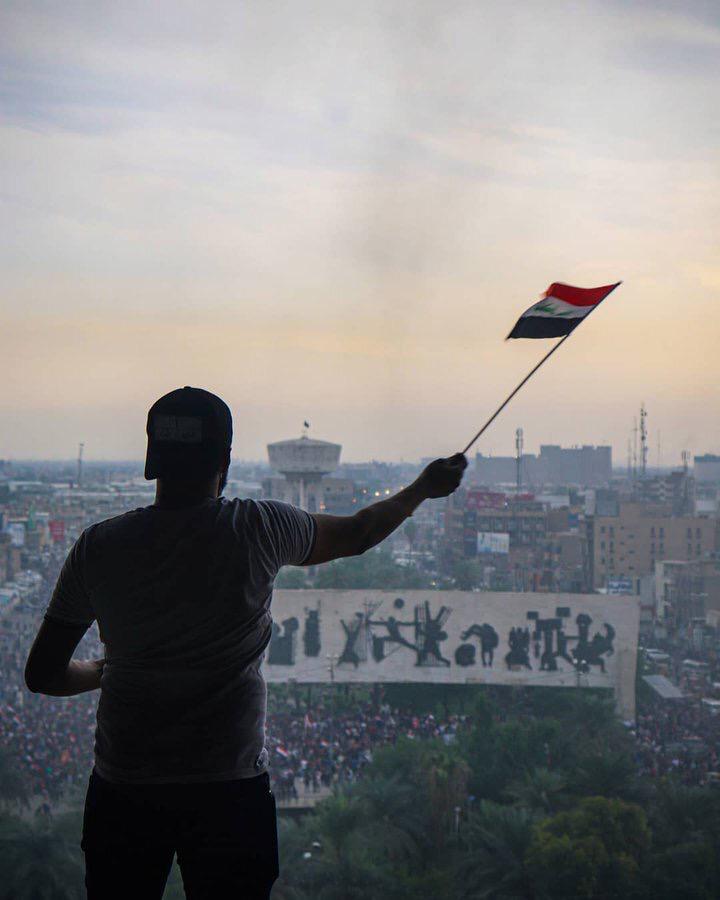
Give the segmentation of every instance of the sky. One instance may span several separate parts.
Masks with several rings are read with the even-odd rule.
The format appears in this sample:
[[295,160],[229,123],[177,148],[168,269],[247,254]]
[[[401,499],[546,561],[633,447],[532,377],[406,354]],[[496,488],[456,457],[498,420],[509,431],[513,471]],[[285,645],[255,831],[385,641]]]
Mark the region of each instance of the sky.
[[187,383],[222,395],[234,412],[234,459],[264,459],[266,442],[298,436],[306,418],[313,437],[341,442],[345,460],[418,458],[458,451],[552,343],[503,340],[518,316],[555,280],[586,287],[624,282],[530,382],[475,446],[481,453],[512,455],[515,429],[523,426],[526,452],[547,444],[613,444],[615,463],[622,466],[639,404],[647,404],[651,464],[680,464],[680,453],[720,452],[720,316],[720,10],[713,2],[467,2],[463,0],[259,2],[1,2],[0,7],[0,280],[0,458],[72,458],[83,440],[87,459],[139,459],[144,455],[146,410],[158,396]]

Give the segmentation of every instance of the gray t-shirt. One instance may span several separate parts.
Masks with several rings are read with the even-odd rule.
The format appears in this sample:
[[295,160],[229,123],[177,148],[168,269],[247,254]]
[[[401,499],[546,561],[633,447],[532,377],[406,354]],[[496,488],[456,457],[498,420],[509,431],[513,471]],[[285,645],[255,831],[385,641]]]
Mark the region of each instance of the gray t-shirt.
[[102,778],[121,783],[184,783],[237,779],[259,775],[268,767],[265,746],[266,689],[260,666],[271,636],[270,607],[275,576],[283,565],[304,563],[310,555],[315,539],[315,521],[307,512],[280,501],[209,499],[195,506],[176,510],[147,506],[93,525],[84,530],[68,555],[45,615],[60,622],[90,626],[96,618],[106,654],[95,732],[95,767]]

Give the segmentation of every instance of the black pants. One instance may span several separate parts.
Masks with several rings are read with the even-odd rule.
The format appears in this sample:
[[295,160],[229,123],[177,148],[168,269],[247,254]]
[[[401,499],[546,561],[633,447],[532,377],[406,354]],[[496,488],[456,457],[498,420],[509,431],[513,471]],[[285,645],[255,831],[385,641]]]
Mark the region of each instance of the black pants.
[[278,856],[276,808],[267,773],[248,779],[193,784],[121,785],[105,781],[92,769],[85,804],[81,849],[85,853],[87,900],[161,900],[175,852],[188,900],[232,899],[266,900],[278,873]]

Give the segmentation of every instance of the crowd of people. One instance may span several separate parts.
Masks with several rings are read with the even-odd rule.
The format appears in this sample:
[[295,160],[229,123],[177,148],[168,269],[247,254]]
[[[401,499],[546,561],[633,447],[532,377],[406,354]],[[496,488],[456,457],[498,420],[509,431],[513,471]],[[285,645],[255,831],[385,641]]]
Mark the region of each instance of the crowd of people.
[[635,754],[639,774],[654,777],[660,777],[673,774],[689,785],[699,785],[707,783],[714,773],[720,772],[720,717],[703,708],[702,703],[698,699],[690,701],[657,702],[641,707],[633,731],[636,747]]
[[[5,615],[0,621],[0,753],[23,779],[28,795],[55,802],[71,787],[85,785],[92,767],[97,694],[81,694],[71,698],[60,698],[30,693],[24,685],[24,668],[30,646],[39,626],[42,610],[28,610]],[[418,716],[403,714],[384,705],[377,707],[368,702],[356,704],[350,712],[338,710],[321,700],[309,710],[297,711],[290,702],[272,709],[268,717],[267,740],[274,788],[282,800],[296,797],[298,784],[308,792],[317,792],[334,784],[354,781],[372,758],[373,750],[386,744],[394,744],[401,735],[417,739],[440,737],[447,741],[465,724],[467,717],[453,716],[438,720],[433,714]],[[94,624],[83,639],[76,655],[88,659],[104,655],[97,628]]]
[[[57,801],[67,789],[88,779],[92,764],[97,696],[89,693],[70,698],[59,698],[30,693],[24,685],[24,669],[28,651],[38,627],[37,616],[24,614],[4,619],[0,631],[0,752],[11,769],[22,776],[29,797],[38,795],[52,802]],[[90,659],[93,650],[99,650],[99,638],[90,632],[85,639],[87,652],[82,655]]]
[[317,792],[336,783],[351,783],[361,776],[363,768],[372,761],[374,751],[385,745],[394,745],[401,736],[413,739],[440,738],[449,744],[461,729],[469,725],[471,717],[455,715],[440,718],[431,713],[419,716],[403,713],[384,704],[377,706],[370,702],[360,702],[350,711],[339,711],[321,702],[305,713],[289,708],[273,710],[269,718],[267,744],[280,800],[296,799],[298,781],[306,792]]
[[[339,709],[329,691],[319,692],[315,702],[298,704],[288,696],[271,704],[268,719],[267,740],[274,788],[280,800],[293,800],[299,791],[320,792],[337,783],[351,782],[359,778],[379,747],[397,742],[403,736],[413,739],[439,738],[450,743],[456,734],[473,723],[469,716],[403,713],[380,702],[346,702]],[[69,788],[86,785],[92,766],[97,694],[89,693],[67,699],[29,693],[24,684],[24,668],[30,646],[39,624],[43,609],[7,612],[0,620],[0,753],[9,769],[21,775],[28,794],[55,803]],[[632,732],[636,742],[636,759],[639,774],[657,778],[673,773],[689,784],[705,784],[720,767],[720,716],[714,716],[696,697],[670,705],[657,702],[641,707]],[[95,624],[87,633],[78,650],[83,659],[104,654]]]

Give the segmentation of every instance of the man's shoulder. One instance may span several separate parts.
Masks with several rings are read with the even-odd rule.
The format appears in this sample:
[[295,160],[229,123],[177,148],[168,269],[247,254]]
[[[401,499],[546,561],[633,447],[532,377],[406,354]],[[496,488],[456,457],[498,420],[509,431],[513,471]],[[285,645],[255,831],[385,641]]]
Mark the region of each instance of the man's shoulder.
[[291,514],[303,511],[298,508],[284,501],[271,499],[233,498],[235,499],[220,498],[223,504],[226,509],[232,509],[233,513],[253,517],[262,517],[274,514]]
[[115,528],[121,528],[128,524],[136,521],[140,518],[151,514],[152,506],[146,506],[144,507],[138,507],[93,523],[86,528],[84,532],[113,530]]
[[196,517],[211,529],[226,528],[236,532],[255,532],[268,529],[271,522],[286,521],[299,515],[304,516],[308,514],[290,504],[276,500],[221,497],[193,509],[163,510],[151,505],[136,508],[89,525],[82,533],[82,539],[93,543],[116,539],[129,534],[136,534],[156,522],[162,522],[165,517]]
[[252,501],[257,512],[261,515],[267,515],[267,514],[283,516],[306,516],[310,514],[300,507],[282,500],[272,499],[261,499],[263,500]]
[[90,524],[81,533],[80,538],[85,541],[101,539],[112,534],[136,528],[140,521],[150,515],[150,507],[139,507]]

